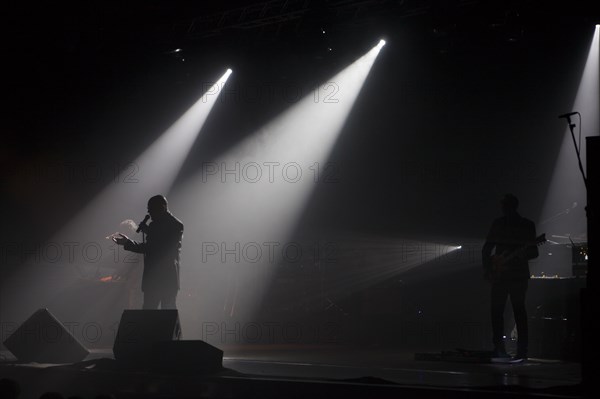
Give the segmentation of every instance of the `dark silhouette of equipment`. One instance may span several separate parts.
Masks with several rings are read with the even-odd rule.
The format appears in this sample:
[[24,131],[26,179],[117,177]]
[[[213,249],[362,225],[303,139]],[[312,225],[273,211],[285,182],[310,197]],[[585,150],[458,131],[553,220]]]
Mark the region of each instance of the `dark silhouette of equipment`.
[[587,241],[586,243],[576,244],[572,244],[572,275],[580,277],[585,277],[587,273],[588,249]]
[[31,316],[7,339],[3,342],[7,349],[21,362],[54,363],[72,363],[81,361],[87,357],[89,353],[85,346],[80,343],[55,316],[50,313],[48,309],[42,308],[37,311]]
[[587,200],[586,213],[588,225],[587,234],[587,248],[586,253],[587,259],[586,287],[581,292],[581,300],[582,322],[581,327],[582,335],[582,383],[584,390],[584,395],[592,396],[597,390],[597,376],[595,364],[598,347],[598,323],[594,321],[597,317],[598,289],[597,275],[598,257],[598,234],[600,224],[598,214],[600,199],[600,163],[599,159],[600,151],[600,136],[586,137],[587,157],[587,170],[590,186],[588,187],[586,180]]
[[160,342],[178,340],[181,338],[181,332],[177,310],[124,310],[120,322],[113,349],[115,359],[125,362],[136,362],[144,360],[151,355],[149,351],[153,345]]
[[570,118],[570,117],[575,115],[579,113],[576,110],[575,112],[571,112],[563,114],[558,116],[559,119],[566,118]]
[[167,310],[125,310],[122,315],[113,349],[115,359],[120,363],[130,368],[157,369],[175,371],[213,372],[222,369],[223,351],[199,340],[181,340],[182,335],[177,309],[169,309]]

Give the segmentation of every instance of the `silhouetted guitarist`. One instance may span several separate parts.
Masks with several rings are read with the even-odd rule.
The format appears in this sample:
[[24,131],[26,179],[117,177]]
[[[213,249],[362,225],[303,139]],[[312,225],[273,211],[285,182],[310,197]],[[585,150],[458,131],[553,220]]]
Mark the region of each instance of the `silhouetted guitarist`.
[[518,334],[517,354],[511,361],[521,361],[527,358],[528,344],[528,322],[525,301],[530,275],[528,260],[536,258],[538,254],[537,242],[545,240],[542,236],[536,240],[536,230],[535,225],[532,221],[520,216],[517,211],[518,205],[518,200],[513,194],[507,194],[501,201],[503,216],[494,220],[482,250],[484,273],[485,278],[491,282],[491,315],[494,350],[494,358],[509,358],[506,352],[504,341],[504,309],[509,296],[510,297]]

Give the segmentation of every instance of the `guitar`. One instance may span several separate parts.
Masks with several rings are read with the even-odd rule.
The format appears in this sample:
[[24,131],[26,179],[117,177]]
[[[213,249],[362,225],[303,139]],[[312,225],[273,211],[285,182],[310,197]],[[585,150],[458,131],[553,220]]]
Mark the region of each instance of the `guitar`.
[[492,279],[500,275],[508,270],[508,264],[514,259],[522,255],[531,245],[535,245],[539,246],[546,242],[545,233],[540,235],[531,243],[526,244],[518,248],[511,251],[505,251],[501,254],[497,254],[492,257],[491,262],[491,275]]

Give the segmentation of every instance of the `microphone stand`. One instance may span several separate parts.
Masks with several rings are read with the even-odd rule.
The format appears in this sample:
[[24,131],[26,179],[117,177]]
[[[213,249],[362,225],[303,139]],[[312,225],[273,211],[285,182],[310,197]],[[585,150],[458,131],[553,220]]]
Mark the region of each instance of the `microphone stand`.
[[[567,115],[567,120],[570,131],[574,145],[578,161],[578,165],[583,178],[585,187],[587,193],[588,187],[587,179],[582,165],[580,151],[578,147],[576,139],[575,140],[574,127],[577,126],[573,123],[571,123],[571,117]],[[578,115],[580,115],[579,112]]]

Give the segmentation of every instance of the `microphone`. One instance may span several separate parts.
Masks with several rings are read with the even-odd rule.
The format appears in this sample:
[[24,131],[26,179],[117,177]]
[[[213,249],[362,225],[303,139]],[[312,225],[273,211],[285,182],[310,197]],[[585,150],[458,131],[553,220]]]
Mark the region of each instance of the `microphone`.
[[146,223],[150,217],[151,216],[147,214],[143,220],[138,226],[136,233],[139,233],[142,229],[143,227],[141,226],[146,226]]
[[568,113],[558,116],[559,119],[566,118],[568,118],[576,114],[578,114],[578,112],[574,111],[576,112],[572,112]]

